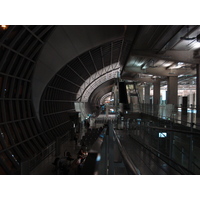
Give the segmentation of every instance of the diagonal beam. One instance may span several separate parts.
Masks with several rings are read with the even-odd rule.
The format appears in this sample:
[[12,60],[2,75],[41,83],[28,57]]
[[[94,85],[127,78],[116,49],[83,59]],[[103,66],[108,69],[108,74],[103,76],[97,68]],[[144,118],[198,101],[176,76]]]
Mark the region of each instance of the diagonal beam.
[[162,54],[156,54],[155,52],[151,51],[132,51],[131,55],[134,56],[143,56],[151,58],[155,58],[165,60],[167,61],[182,62],[193,64],[197,64],[200,63],[200,58],[193,58],[194,51],[183,51],[173,50],[169,50]]

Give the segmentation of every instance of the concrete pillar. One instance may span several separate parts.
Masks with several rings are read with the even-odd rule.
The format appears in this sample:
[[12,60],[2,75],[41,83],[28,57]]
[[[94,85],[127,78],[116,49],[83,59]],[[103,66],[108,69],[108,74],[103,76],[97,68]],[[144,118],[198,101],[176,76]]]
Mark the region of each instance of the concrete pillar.
[[187,115],[187,105],[188,107],[187,103],[188,101],[188,97],[182,97],[182,113],[183,115]]
[[143,98],[144,100],[143,95],[143,86],[140,86],[138,89],[138,91],[140,99],[139,98],[140,103],[143,103]]
[[178,77],[176,76],[169,76],[168,79],[168,87],[167,100],[167,104],[172,104],[176,106],[177,106],[178,102]]
[[160,103],[160,80],[155,80],[153,84],[153,105],[159,105]]
[[115,85],[114,88],[114,103],[116,111],[118,110],[119,99],[118,95],[119,97],[118,92],[117,85]]
[[196,105],[196,93],[197,92],[193,93],[193,100],[192,104],[195,105]]
[[150,84],[147,84],[145,87],[145,94],[144,103],[146,104],[150,104]]
[[199,119],[200,117],[200,68],[199,63],[196,67],[196,76],[197,74],[196,79],[196,107],[197,111],[196,115]]
[[188,96],[188,105],[190,105],[194,103],[193,100],[193,94],[190,89],[190,94]]
[[108,120],[109,109],[109,105],[106,105],[106,117]]

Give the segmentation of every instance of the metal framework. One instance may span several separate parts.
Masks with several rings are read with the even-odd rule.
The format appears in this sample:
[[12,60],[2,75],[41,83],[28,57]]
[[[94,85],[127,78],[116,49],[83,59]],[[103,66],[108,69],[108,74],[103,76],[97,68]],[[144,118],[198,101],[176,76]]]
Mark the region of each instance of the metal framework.
[[119,40],[109,42],[100,46],[90,50],[78,56],[65,65],[52,79],[47,86],[43,94],[40,105],[40,115],[42,124],[45,129],[52,129],[51,133],[55,135],[67,133],[65,132],[71,128],[70,115],[73,115],[76,111],[75,106],[75,102],[79,101],[82,102],[88,102],[89,97],[94,90],[100,85],[108,80],[115,78],[117,73],[120,69],[120,66],[123,61],[122,57],[127,55],[130,46],[127,41],[124,41],[123,38],[117,39]]
[[[49,36],[53,33],[55,26],[31,25],[16,25],[10,26],[6,30],[0,29],[0,110],[0,174],[20,174],[20,164],[24,161],[31,159],[50,146],[57,137],[62,137],[71,127],[70,115],[75,112],[74,102],[78,101],[87,101],[97,87],[101,89],[101,95],[107,94],[110,88],[104,89],[101,84],[108,81],[115,78],[117,70],[120,70],[120,66],[124,66],[131,49],[131,41],[125,35],[107,40],[103,43],[99,42],[95,48],[87,49],[80,55],[76,55],[57,72],[47,85],[40,100],[40,113],[41,124],[38,120],[33,106],[32,85],[32,77],[42,49],[48,40]],[[149,50],[160,38],[160,31],[163,36],[167,28],[160,26],[156,35],[148,34],[152,37],[142,37],[143,34],[136,35],[143,38],[139,41],[135,40],[133,52],[136,57],[137,51],[142,43],[146,47],[147,42],[149,45]],[[144,26],[144,29],[154,32],[153,28]],[[168,38],[162,41],[159,46],[163,46]],[[101,99],[97,98],[92,98],[96,101]],[[166,37],[171,37],[169,33]],[[182,26],[177,28],[181,30]],[[152,39],[156,39],[155,43]]]
[[100,70],[96,73],[89,77],[82,85],[79,90],[77,94],[77,101],[84,102],[88,102],[88,100],[92,92],[99,86],[103,83],[107,81],[112,79],[117,78],[117,75],[121,68],[119,63],[116,63],[111,66],[105,67],[101,70]]
[[0,30],[0,105],[1,110],[0,115],[0,174],[20,174],[20,163],[24,160],[28,159],[39,153],[44,148],[48,145],[51,140],[47,134],[47,132],[42,129],[36,117],[32,106],[31,91],[31,79],[34,69],[34,65],[37,59],[37,56],[45,42],[46,39],[53,29],[53,26],[11,26],[6,30]]
[[32,99],[32,78],[36,63],[41,50],[46,42],[49,36],[54,30],[55,26],[17,26],[11,26],[6,30],[0,29],[0,104],[1,111],[0,114],[0,174],[20,174],[21,165],[24,161],[29,160],[38,155],[55,141],[56,138],[64,135],[71,127],[70,113],[75,112],[74,105],[77,93],[81,86],[89,77],[103,68],[109,66],[104,72],[108,72],[113,67],[113,63],[123,62],[122,50],[126,56],[130,45],[121,38],[116,41],[112,41],[90,50],[76,57],[64,66],[53,78],[47,86],[43,94],[40,105],[41,125],[34,110]]

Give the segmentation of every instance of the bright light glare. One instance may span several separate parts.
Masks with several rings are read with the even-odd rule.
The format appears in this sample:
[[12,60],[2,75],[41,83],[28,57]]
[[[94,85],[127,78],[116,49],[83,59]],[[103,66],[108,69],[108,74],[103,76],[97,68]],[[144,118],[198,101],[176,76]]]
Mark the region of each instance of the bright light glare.
[[165,90],[161,90],[162,98],[163,101],[166,100],[166,91]]
[[196,42],[193,47],[195,49],[200,48],[200,42]]
[[1,25],[1,27],[4,31],[5,30],[7,29],[7,25]]
[[159,137],[164,138],[162,137],[167,137],[167,133],[163,132],[160,132],[159,135]]
[[96,161],[100,161],[101,159],[100,153],[99,155],[98,153],[96,160]]

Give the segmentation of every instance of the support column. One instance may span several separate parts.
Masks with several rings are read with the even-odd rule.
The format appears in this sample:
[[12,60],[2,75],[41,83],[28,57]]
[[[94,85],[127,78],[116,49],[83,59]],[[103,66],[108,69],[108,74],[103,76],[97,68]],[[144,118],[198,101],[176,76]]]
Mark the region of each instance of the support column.
[[187,105],[188,99],[188,97],[182,97],[182,113],[183,115],[187,115],[187,109],[188,103]]
[[109,105],[106,105],[106,119],[108,119],[109,109]]
[[140,86],[138,89],[140,100],[139,98],[140,103],[143,103],[143,86]]
[[171,104],[175,105],[175,107],[177,106],[178,102],[178,77],[176,76],[171,76],[169,77],[168,78],[168,87],[167,104]]
[[199,119],[200,117],[200,68],[199,63],[196,67],[196,107],[197,111],[196,115]]
[[188,105],[194,104],[193,97],[192,89],[191,91],[190,89],[190,94],[188,96]]
[[150,104],[150,84],[147,84],[145,87],[145,100],[144,98],[145,102],[143,103],[147,104]]
[[155,80],[153,84],[153,105],[159,105],[160,103],[160,80]]

